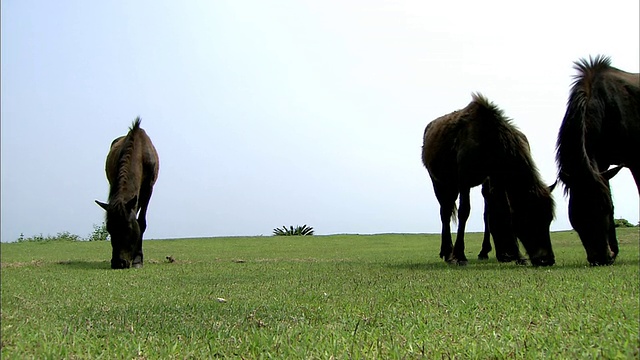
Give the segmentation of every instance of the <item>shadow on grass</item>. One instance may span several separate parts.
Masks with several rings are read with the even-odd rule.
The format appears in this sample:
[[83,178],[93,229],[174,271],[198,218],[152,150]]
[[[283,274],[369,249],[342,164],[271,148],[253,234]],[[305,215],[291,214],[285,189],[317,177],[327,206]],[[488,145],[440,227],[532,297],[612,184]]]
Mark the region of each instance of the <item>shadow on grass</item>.
[[67,261],[60,261],[56,263],[56,265],[63,266],[68,268],[79,269],[105,269],[109,270],[111,269],[109,261],[94,261],[72,260]]
[[565,263],[562,263],[556,266],[563,268],[591,268],[595,269],[602,268],[608,268],[612,267],[614,268],[620,266],[630,266],[639,267],[640,263],[638,259],[626,258],[617,258],[612,265],[598,266],[590,266],[585,258],[584,260]]
[[385,264],[387,267],[395,269],[411,270],[446,271],[456,270],[465,271],[491,270],[502,269],[520,269],[533,266],[529,265],[518,265],[514,262],[508,263],[501,263],[494,260],[475,260],[469,259],[468,264],[464,266],[461,266],[438,261],[434,262],[410,262],[389,264]]
[[567,262],[558,261],[552,266],[545,266],[519,265],[514,262],[505,263],[501,263],[494,259],[484,260],[475,260],[469,259],[468,265],[462,266],[448,264],[444,262],[410,262],[389,264],[389,263],[383,264],[388,268],[404,270],[429,271],[449,271],[453,270],[468,271],[502,270],[507,271],[526,269],[549,270],[572,268],[570,269],[583,268],[590,268],[594,269],[615,267],[620,266],[640,266],[638,259],[626,258],[622,259],[618,258],[613,265],[605,266],[598,266],[594,267],[590,266],[586,260]]

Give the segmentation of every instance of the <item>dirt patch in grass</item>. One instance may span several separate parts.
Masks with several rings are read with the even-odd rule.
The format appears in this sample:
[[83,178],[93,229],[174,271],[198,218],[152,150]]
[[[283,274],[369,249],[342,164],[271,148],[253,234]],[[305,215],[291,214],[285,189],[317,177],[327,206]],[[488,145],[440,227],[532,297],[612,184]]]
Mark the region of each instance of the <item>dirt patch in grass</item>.
[[28,262],[3,262],[0,264],[1,268],[16,268],[28,266],[32,266],[37,267],[42,266],[46,263],[42,260],[40,259],[36,259]]

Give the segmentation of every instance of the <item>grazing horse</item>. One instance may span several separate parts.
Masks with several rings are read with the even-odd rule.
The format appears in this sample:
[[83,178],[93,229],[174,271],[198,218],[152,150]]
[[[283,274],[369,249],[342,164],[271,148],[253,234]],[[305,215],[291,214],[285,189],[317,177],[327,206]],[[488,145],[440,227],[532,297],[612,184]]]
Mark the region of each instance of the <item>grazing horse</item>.
[[132,266],[138,268],[143,266],[142,238],[146,227],[146,214],[153,187],[157,178],[159,167],[158,153],[146,133],[140,126],[139,116],[133,123],[127,135],[114,139],[107,157],[105,170],[110,186],[109,196],[107,204],[95,200],[106,212],[106,226],[111,238],[112,251],[111,268],[116,269],[128,268]]
[[[488,260],[488,253],[492,250],[491,243],[490,215],[489,206],[490,196],[492,196],[492,190],[490,180],[488,177],[482,184],[482,193],[484,200],[484,214],[483,212],[484,228],[483,241],[480,253],[478,255],[478,260]],[[515,260],[520,264],[526,264],[526,260],[519,251],[517,247],[517,240],[512,230],[511,233],[505,233],[509,242],[511,244],[511,248],[506,252],[496,253],[496,258],[501,262],[509,262]],[[530,151],[528,140],[524,134],[516,130],[516,133],[525,144]],[[555,186],[555,184],[550,187],[551,192]],[[510,216],[510,214],[507,209],[507,216]]]
[[[504,116],[502,111],[480,94],[473,94],[472,100],[467,107],[436,119],[427,125],[423,139],[422,160],[429,173],[440,208],[442,228],[440,257],[444,258],[446,262],[463,265],[468,262],[464,253],[464,230],[470,211],[469,189],[483,183],[486,179],[490,178],[490,188],[485,198],[488,208],[490,228],[496,245],[496,253],[505,253],[517,257],[517,243],[514,236],[520,239],[530,258],[532,264],[545,266],[554,264],[555,260],[550,240],[549,227],[554,215],[554,203],[549,190],[542,182],[537,169],[531,157],[528,144],[524,139],[524,135]],[[455,210],[455,201],[459,194],[460,198],[459,220],[455,246],[452,245],[450,222]]]
[[566,111],[558,134],[556,148],[556,160],[558,167],[558,178],[565,186],[565,193],[569,195],[568,209],[570,222],[579,235],[587,254],[587,260],[592,265],[608,265],[613,263],[618,253],[618,246],[613,218],[613,204],[610,191],[609,180],[618,170],[606,171],[610,165],[622,165],[629,168],[640,193],[640,76],[612,67],[610,57],[597,56],[588,60],[582,59],[574,63],[574,68],[578,71],[571,89]]
[[[517,243],[517,239],[511,223],[504,219],[509,219],[513,216],[508,202],[495,201],[497,190],[491,188],[489,177],[482,184],[482,193],[484,200],[484,210],[483,215],[484,227],[483,240],[480,253],[478,255],[478,260],[488,260],[488,254],[492,251],[491,240],[492,232],[494,235],[494,242],[496,242],[496,259],[500,262],[510,262],[515,260],[519,264],[525,265],[528,261],[520,252]],[[501,214],[507,218],[503,219],[492,219],[495,221],[500,221],[500,228],[496,229],[491,229],[490,224],[491,221],[490,216],[490,203],[494,198],[493,207],[493,211],[497,214]],[[502,199],[506,199],[506,195],[502,195]],[[502,208],[495,208],[500,205]]]

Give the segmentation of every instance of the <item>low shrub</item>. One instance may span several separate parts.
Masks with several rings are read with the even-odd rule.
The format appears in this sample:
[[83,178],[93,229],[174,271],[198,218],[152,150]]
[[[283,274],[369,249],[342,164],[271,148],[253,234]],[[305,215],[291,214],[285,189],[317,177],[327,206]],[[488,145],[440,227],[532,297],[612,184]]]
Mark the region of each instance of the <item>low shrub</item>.
[[19,242],[37,242],[60,241],[81,241],[82,239],[81,237],[75,234],[71,234],[70,232],[64,231],[66,232],[61,232],[54,236],[49,235],[45,236],[41,234],[30,237],[26,237],[21,233],[19,238],[16,240]]
[[94,231],[86,237],[88,238],[83,238],[78,235],[67,232],[69,231],[60,232],[54,236],[48,235],[44,236],[43,234],[26,237],[22,232],[16,242],[38,242],[61,241],[105,241],[110,239],[110,236],[106,229],[106,225],[104,222],[100,225],[93,224]]
[[291,225],[288,229],[285,225],[281,228],[276,228],[272,231],[274,236],[310,236],[314,234],[313,228],[306,225],[300,226],[296,226],[295,228]]
[[94,229],[92,233],[88,236],[86,240],[89,241],[106,241],[110,239],[110,236],[106,228],[106,224],[104,222],[100,225],[93,224]]
[[625,219],[621,219],[623,218],[619,219],[615,219],[614,222],[616,228],[619,227],[633,227],[635,226]]

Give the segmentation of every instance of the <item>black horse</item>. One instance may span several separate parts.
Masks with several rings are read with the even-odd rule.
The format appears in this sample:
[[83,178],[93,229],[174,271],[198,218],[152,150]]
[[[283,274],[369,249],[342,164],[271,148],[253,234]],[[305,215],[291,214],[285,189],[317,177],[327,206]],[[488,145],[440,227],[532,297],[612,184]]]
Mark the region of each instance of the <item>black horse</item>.
[[159,161],[157,152],[146,132],[140,127],[140,118],[137,117],[126,136],[121,136],[113,141],[106,161],[106,175],[110,185],[108,204],[96,201],[106,212],[106,227],[111,237],[112,251],[111,267],[115,269],[129,268],[133,262],[133,267],[142,267],[143,263],[142,238],[146,228],[146,212],[152,194],[152,190],[157,178],[159,167]]
[[607,265],[613,263],[619,251],[613,218],[613,204],[610,191],[609,180],[620,168],[607,172],[609,165],[622,165],[630,169],[640,193],[640,76],[620,70],[611,66],[610,58],[603,56],[597,56],[588,60],[582,59],[575,63],[575,68],[578,72],[571,90],[565,115],[558,134],[556,160],[559,169],[558,176],[565,186],[565,191],[569,196],[569,218],[572,225],[579,235],[587,254],[587,259],[591,265]]
[[[506,194],[503,189],[496,189],[491,186],[490,178],[487,178],[482,184],[482,193],[484,200],[484,208],[483,217],[484,225],[483,240],[480,253],[478,255],[478,260],[487,260],[492,249],[491,242],[492,233],[496,247],[496,259],[500,262],[510,262],[515,260],[519,264],[525,265],[528,261],[521,253],[518,247],[516,234],[511,221],[513,214]],[[491,212],[499,218],[491,219]],[[493,220],[494,228],[489,225]],[[499,224],[495,225],[496,221]]]
[[[517,244],[514,235],[520,239],[534,265],[552,265],[555,261],[550,239],[549,227],[554,215],[554,203],[549,190],[542,182],[523,134],[504,116],[502,111],[484,97],[475,93],[471,102],[467,107],[436,119],[427,125],[423,139],[422,160],[429,173],[440,208],[442,231],[440,256],[450,263],[467,264],[467,259],[464,253],[464,230],[470,211],[469,189],[479,185],[489,178],[492,185],[485,199],[488,207],[490,229],[496,245],[496,253],[505,253],[517,256]],[[460,195],[459,221],[455,246],[452,245],[450,222],[455,210],[455,201]]]
[[[484,214],[483,212],[484,228],[483,241],[480,253],[478,255],[478,260],[487,260],[489,252],[492,250],[491,241],[490,214],[490,206],[489,202],[492,196],[495,198],[494,192],[499,190],[492,189],[490,179],[488,178],[482,183],[482,193],[484,200]],[[526,264],[526,260],[517,247],[517,240],[515,234],[508,228],[501,229],[510,247],[502,252],[496,252],[496,257],[499,262],[509,262],[515,260],[520,264]],[[530,152],[529,142],[525,135],[515,128],[517,134],[526,145]],[[503,203],[504,209],[497,210],[507,216],[511,216],[507,203]],[[555,186],[555,183],[550,188],[551,192]],[[498,204],[494,204],[494,211],[496,211],[495,206]],[[508,225],[505,221],[503,224]],[[497,237],[500,238],[500,233]]]

